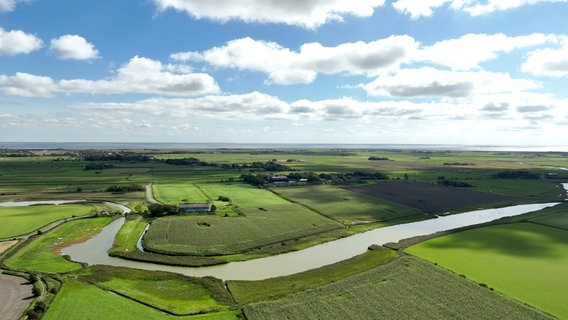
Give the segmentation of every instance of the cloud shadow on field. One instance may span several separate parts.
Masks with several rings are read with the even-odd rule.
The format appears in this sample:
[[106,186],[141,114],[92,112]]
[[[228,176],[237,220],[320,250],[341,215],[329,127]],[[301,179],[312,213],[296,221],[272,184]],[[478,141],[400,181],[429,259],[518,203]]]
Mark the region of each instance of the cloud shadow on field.
[[506,255],[530,258],[565,259],[564,250],[558,250],[558,246],[568,246],[568,231],[527,222],[506,225],[490,226],[462,232],[448,236],[448,241],[430,241],[423,244],[427,247],[440,250],[461,248],[462,249],[483,252],[493,252]]

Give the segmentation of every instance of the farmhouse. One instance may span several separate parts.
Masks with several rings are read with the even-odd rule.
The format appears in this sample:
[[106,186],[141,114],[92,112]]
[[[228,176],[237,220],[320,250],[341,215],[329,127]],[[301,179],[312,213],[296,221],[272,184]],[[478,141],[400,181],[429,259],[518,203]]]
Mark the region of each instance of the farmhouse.
[[183,214],[184,213],[197,213],[210,212],[210,205],[207,203],[183,203],[178,206],[178,212]]

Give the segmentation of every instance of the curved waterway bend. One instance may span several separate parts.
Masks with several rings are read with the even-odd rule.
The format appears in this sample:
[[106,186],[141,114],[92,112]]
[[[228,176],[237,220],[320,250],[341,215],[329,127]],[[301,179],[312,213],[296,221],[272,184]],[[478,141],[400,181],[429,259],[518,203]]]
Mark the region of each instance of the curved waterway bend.
[[230,263],[222,265],[195,268],[187,267],[178,267],[125,260],[108,256],[107,252],[111,247],[115,236],[124,221],[124,217],[110,224],[98,235],[85,242],[68,247],[62,250],[63,254],[71,256],[73,260],[94,265],[98,264],[127,267],[148,270],[159,270],[173,272],[198,277],[211,276],[225,280],[258,280],[297,273],[317,268],[344,260],[365,252],[369,245],[375,244],[382,245],[389,242],[397,242],[403,239],[487,222],[504,217],[519,215],[553,206],[559,203],[546,203],[520,205],[496,209],[487,209],[441,217],[434,219],[380,228],[322,244],[298,251],[257,259]]

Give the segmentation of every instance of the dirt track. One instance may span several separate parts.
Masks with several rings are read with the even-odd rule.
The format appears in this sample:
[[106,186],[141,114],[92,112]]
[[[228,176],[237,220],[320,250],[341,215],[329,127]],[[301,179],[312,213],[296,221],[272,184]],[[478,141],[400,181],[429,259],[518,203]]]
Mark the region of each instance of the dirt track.
[[2,274],[0,274],[0,320],[16,320],[22,313],[31,301],[32,294],[31,291],[32,287],[25,279],[18,277]]

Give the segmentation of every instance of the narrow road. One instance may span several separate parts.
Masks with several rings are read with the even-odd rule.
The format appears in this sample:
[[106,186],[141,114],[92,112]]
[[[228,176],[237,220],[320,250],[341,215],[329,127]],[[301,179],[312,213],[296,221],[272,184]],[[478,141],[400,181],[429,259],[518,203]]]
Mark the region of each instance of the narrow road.
[[158,201],[153,198],[152,185],[152,183],[148,183],[146,186],[146,194],[147,200],[151,203],[159,203]]

